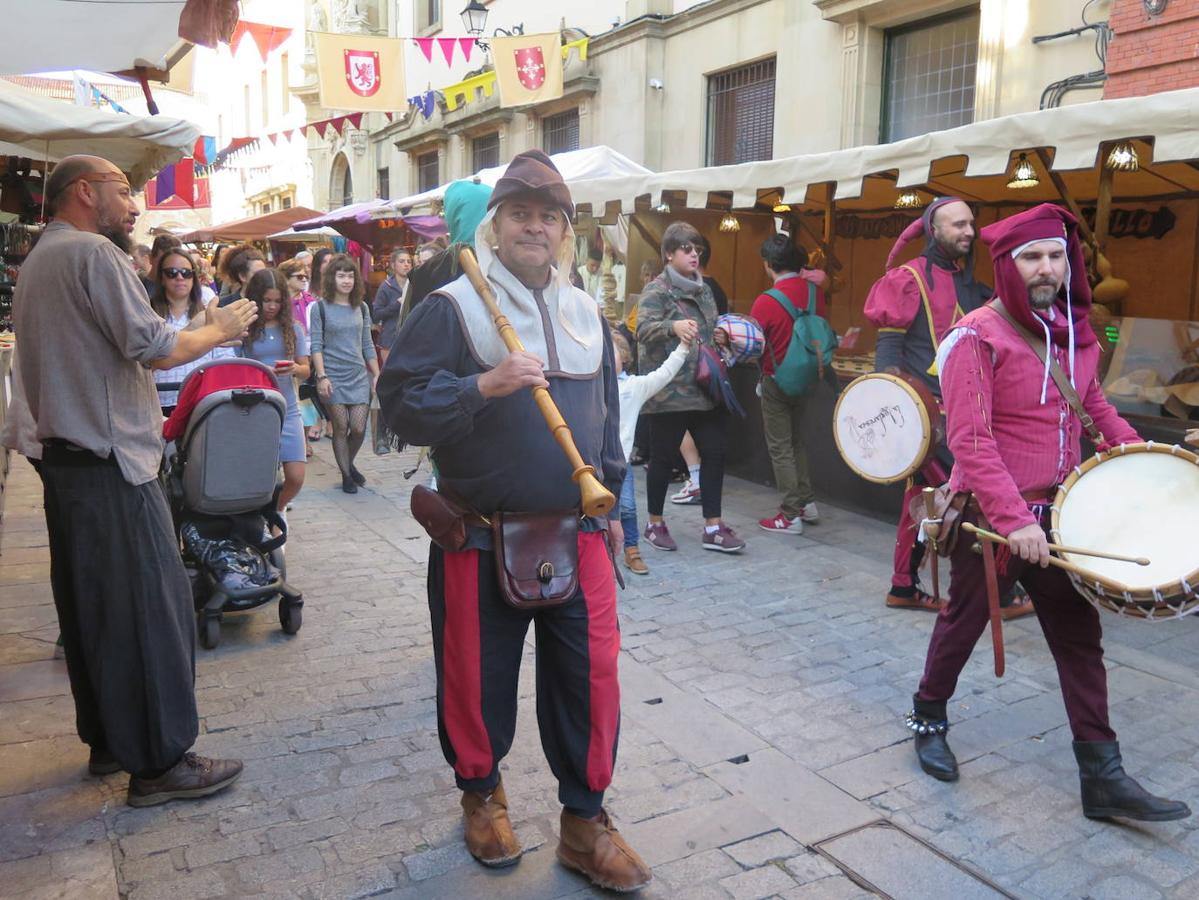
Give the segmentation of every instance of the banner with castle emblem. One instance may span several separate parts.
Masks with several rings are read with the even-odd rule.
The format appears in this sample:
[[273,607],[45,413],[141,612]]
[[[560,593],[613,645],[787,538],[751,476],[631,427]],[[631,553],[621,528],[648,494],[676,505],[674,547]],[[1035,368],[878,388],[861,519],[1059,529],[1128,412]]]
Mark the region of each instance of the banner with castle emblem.
[[509,37],[496,37],[491,40],[491,47],[500,93],[501,107],[516,107],[548,101],[561,97],[563,93],[563,62],[559,33],[517,35]]
[[320,106],[337,110],[396,112],[406,109],[408,103],[405,92],[404,73],[403,39],[383,38],[351,34],[315,33],[315,39],[319,76]]

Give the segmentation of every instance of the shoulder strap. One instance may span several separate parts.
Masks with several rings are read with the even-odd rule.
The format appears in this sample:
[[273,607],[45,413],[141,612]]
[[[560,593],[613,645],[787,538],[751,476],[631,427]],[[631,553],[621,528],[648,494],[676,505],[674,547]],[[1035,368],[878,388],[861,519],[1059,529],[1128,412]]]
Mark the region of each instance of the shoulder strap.
[[913,266],[904,263],[900,268],[910,273],[917,285],[922,300],[933,350],[934,360],[939,350],[939,342],[936,336],[930,297],[923,279]]
[[1047,350],[1045,343],[1014,319],[1001,300],[997,298],[990,301],[987,305],[1004,319],[1030,347],[1043,365],[1048,357],[1050,374],[1060,392],[1080,420],[1090,440],[1097,445],[1105,443],[1105,438],[1096,426],[1093,419],[1086,410],[1077,392],[1055,358]]
[[[779,302],[793,319],[797,319],[801,314],[799,311],[785,294],[776,288],[770,288],[764,293]],[[810,310],[811,299],[809,296],[809,312]]]
[[815,316],[817,309],[817,289],[815,284],[811,281],[807,281],[807,313]]

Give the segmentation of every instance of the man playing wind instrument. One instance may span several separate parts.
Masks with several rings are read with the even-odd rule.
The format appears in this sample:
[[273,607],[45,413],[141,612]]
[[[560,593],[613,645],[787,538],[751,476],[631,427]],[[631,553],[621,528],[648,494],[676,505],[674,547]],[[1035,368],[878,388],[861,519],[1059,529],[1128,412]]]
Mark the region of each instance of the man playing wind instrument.
[[[537,635],[537,711],[543,747],[558,784],[562,813],[558,859],[604,887],[628,892],[649,883],[651,872],[615,829],[601,804],[614,767],[619,724],[618,629],[611,547],[621,548],[620,521],[581,517],[572,468],[549,432],[529,388],[547,387],[572,433],[579,452],[609,491],[618,492],[626,469],[619,438],[617,375],[610,336],[595,302],[568,282],[574,264],[573,205],[566,185],[548,157],[535,149],[516,156],[497,184],[475,236],[478,265],[527,351],[509,353],[483,300],[466,274],[428,297],[403,324],[378,386],[388,425],[407,443],[429,446],[438,471],[439,495],[414,490],[413,512],[436,539],[430,551],[428,586],[438,684],[437,703],[440,740],[462,794],[466,845],[478,862],[491,867],[515,864],[522,852],[510,822],[498,766],[514,740],[520,657],[529,623]],[[544,589],[541,598],[523,606],[512,589],[530,562]],[[418,498],[436,505],[431,515],[418,511]],[[518,512],[526,524],[522,529],[508,529]]]

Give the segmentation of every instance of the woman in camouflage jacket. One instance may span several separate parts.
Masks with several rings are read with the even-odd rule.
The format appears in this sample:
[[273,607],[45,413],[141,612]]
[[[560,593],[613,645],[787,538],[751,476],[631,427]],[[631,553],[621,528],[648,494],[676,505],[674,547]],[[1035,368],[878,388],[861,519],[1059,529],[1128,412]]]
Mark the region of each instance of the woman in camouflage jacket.
[[[705,522],[702,547],[723,552],[739,552],[745,544],[721,519],[721,502],[727,434],[726,411],[712,402],[696,383],[697,351],[693,350],[676,378],[642,407],[650,423],[650,461],[647,479],[648,522],[644,534],[649,545],[661,550],[678,550],[662,516],[669,479],[682,438],[689,430],[701,454],[700,480],[702,509]],[[661,274],[645,287],[639,302],[637,331],[639,372],[645,374],[661,366],[682,338],[711,345],[717,310],[712,294],[698,274],[699,233],[689,224],[677,221],[666,228],[661,245],[666,266]]]

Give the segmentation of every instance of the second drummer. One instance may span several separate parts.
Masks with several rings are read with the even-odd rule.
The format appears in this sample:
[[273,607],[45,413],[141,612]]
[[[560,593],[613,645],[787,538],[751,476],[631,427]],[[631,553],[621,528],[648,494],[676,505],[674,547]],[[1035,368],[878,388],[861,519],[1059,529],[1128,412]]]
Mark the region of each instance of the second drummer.
[[[979,307],[991,296],[991,289],[975,280],[973,249],[976,233],[973,213],[968,204],[956,197],[940,197],[927,206],[922,216],[901,234],[887,258],[885,274],[874,284],[865,302],[865,317],[878,327],[875,370],[897,375],[903,373],[920,379],[939,401],[941,390],[935,367],[936,350],[947,332],[961,316]],[[941,602],[920,589],[917,574],[923,551],[917,540],[917,528],[908,511],[911,503],[925,485],[937,486],[945,482],[953,461],[946,448],[941,445],[923,469],[910,479],[902,502],[894,551],[892,584],[885,601],[887,606],[938,611]],[[907,265],[895,264],[904,247],[922,234],[926,242],[922,253]]]

